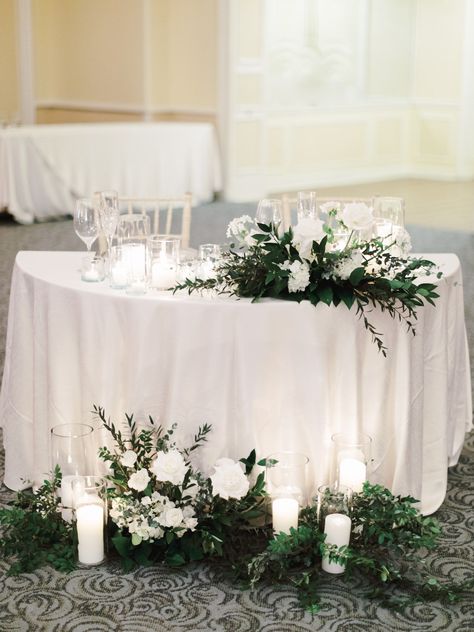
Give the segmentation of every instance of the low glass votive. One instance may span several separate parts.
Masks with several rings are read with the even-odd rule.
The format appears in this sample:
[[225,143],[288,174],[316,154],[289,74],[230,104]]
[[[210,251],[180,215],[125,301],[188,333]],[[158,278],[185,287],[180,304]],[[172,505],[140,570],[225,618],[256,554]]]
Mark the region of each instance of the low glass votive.
[[87,282],[99,282],[104,280],[105,276],[105,262],[103,258],[99,256],[95,255],[91,256],[84,256],[81,261],[81,280]]
[[372,440],[370,436],[364,433],[339,433],[332,435],[331,439],[332,445],[332,471],[331,482],[340,486],[346,486],[352,489],[354,493],[359,493],[362,491],[364,482],[369,480],[371,457]]
[[95,566],[105,561],[106,553],[107,496],[107,488],[106,481],[103,477],[95,476],[85,476],[77,479],[73,485],[73,493],[78,541],[78,563],[85,566]]
[[165,235],[151,235],[148,239],[149,275],[148,275],[150,287],[157,290],[166,290],[173,287],[177,281],[179,258],[179,252],[180,240],[176,238],[171,238]]
[[306,504],[306,470],[309,459],[303,454],[292,452],[281,452],[270,455],[266,460],[266,478],[267,488],[272,500],[272,513],[273,529],[275,533],[283,532],[288,534],[291,528],[298,528],[298,517],[300,508]]
[[204,244],[199,247],[199,255],[200,263],[197,275],[200,279],[206,280],[213,277],[215,273],[216,262],[221,258],[221,247],[217,244]]

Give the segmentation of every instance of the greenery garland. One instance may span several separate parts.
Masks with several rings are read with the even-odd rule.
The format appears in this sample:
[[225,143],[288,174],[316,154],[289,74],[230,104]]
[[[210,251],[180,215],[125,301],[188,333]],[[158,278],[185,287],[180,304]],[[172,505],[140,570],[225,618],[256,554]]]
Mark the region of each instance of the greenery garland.
[[[124,571],[161,562],[177,567],[191,561],[220,558],[232,567],[237,578],[251,588],[261,581],[281,582],[297,587],[301,605],[310,612],[316,612],[323,606],[318,591],[320,582],[326,575],[321,569],[322,556],[343,564],[347,567],[341,580],[350,584],[354,576],[363,577],[369,590],[368,596],[376,597],[382,605],[400,608],[419,601],[436,599],[453,602],[467,596],[474,585],[474,581],[447,582],[432,575],[425,566],[425,553],[436,548],[442,532],[437,519],[420,515],[413,497],[394,496],[388,489],[366,482],[361,493],[354,495],[351,514],[352,526],[350,546],[338,548],[325,543],[325,536],[319,526],[316,506],[308,506],[301,511],[298,529],[274,535],[267,520],[267,497],[263,472],[254,475],[255,465],[265,466],[265,459],[257,463],[254,451],[238,464],[216,463],[214,476],[206,477],[191,464],[191,454],[207,440],[211,427],[205,424],[198,431],[191,446],[177,450],[173,437],[175,426],[166,430],[149,419],[148,427],[139,429],[131,414],[126,416],[128,430],[125,436],[108,420],[102,407],[94,407],[94,412],[115,440],[115,449],[101,448],[100,455],[110,466],[108,496],[114,511],[109,512],[108,538],[121,559]],[[9,561],[8,573],[12,575],[32,571],[47,564],[67,573],[75,568],[77,541],[75,526],[63,521],[57,492],[61,483],[61,473],[56,467],[51,479],[35,492],[19,492],[9,507],[0,509],[0,554]],[[160,454],[174,460],[165,481],[160,466]],[[146,524],[147,534],[138,537],[133,512],[139,507],[138,523]],[[232,466],[232,476],[218,478],[219,470],[229,473]],[[162,513],[149,514],[149,508],[157,505]],[[178,452],[185,463],[182,473]],[[146,468],[149,481],[142,473]]]
[[[436,264],[426,259],[397,256],[401,252],[396,237],[392,240],[371,239],[367,241],[356,241],[352,232],[341,252],[330,249],[332,233],[326,234],[318,240],[309,240],[298,232],[299,225],[280,236],[277,226],[257,223],[254,230],[246,225],[250,219],[240,218],[228,234],[239,238],[240,245],[232,244],[216,265],[213,276],[205,278],[187,278],[176,286],[174,290],[200,291],[209,290],[255,300],[267,297],[300,302],[308,299],[315,307],[319,303],[337,306],[342,303],[349,309],[356,305],[356,312],[384,357],[388,349],[383,343],[382,336],[368,319],[367,313],[375,307],[404,322],[408,330],[415,334],[416,310],[426,302],[433,304],[438,296],[435,283],[416,283],[418,276],[432,273]],[[314,220],[316,230],[319,224]]]

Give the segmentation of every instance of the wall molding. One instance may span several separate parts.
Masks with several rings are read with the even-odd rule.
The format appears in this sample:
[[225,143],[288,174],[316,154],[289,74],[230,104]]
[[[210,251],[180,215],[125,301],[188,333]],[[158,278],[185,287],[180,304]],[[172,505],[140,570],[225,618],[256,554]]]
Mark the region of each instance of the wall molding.
[[201,108],[193,106],[186,107],[184,106],[169,108],[171,107],[147,107],[140,103],[96,102],[73,100],[56,100],[38,100],[35,105],[37,109],[47,109],[70,110],[101,112],[110,112],[128,114],[136,114],[143,115],[147,113],[154,114],[186,114],[207,115],[212,116],[218,114],[215,108]]

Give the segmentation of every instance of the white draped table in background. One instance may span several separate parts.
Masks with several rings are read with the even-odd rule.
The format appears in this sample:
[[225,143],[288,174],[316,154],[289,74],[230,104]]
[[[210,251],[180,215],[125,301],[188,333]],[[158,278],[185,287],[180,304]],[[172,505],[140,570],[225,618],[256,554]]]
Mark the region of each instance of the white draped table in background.
[[[311,458],[311,485],[326,481],[330,434],[357,427],[374,437],[372,480],[390,487],[396,493],[409,493],[421,499],[424,513],[435,512],[445,497],[448,466],[457,463],[466,431],[471,427],[471,389],[463,310],[461,269],[456,255],[427,255],[439,263],[446,276],[439,281],[440,298],[435,307],[428,306],[418,311],[417,334],[414,338],[403,325],[375,309],[369,317],[388,345],[388,358],[381,356],[353,309],[271,300],[261,302],[160,293],[131,298],[102,284],[81,283],[78,271],[81,253],[21,252],[17,255],[11,293],[5,369],[0,404],[6,452],[5,484],[20,489],[23,478],[36,479],[49,470],[49,433],[54,424],[91,421],[92,404],[102,405],[116,423],[122,420],[124,412],[134,412],[140,421],[150,414],[165,425],[178,421],[180,438],[191,436],[202,422],[212,423],[214,429],[200,457],[200,466],[209,467],[221,456],[240,458],[256,447],[259,458],[283,449],[304,452]],[[106,440],[97,432],[97,445]]]
[[209,201],[221,187],[220,165],[215,128],[209,123],[164,123],[116,123],[94,124],[42,125],[0,129],[0,209],[4,207],[21,223],[30,223],[35,219],[43,220],[53,216],[67,215],[73,212],[75,198],[89,196],[96,190],[116,189],[123,197],[181,197],[187,192],[193,193],[193,204]]

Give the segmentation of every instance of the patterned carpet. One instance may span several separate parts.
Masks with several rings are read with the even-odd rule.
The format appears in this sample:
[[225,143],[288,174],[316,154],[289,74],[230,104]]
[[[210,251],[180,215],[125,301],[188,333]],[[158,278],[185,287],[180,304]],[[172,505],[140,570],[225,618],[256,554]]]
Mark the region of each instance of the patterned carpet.
[[[325,607],[314,617],[298,608],[295,591],[289,586],[262,585],[255,591],[242,591],[231,583],[220,565],[197,565],[175,571],[159,566],[124,574],[116,563],[111,563],[94,569],[78,570],[66,576],[48,568],[18,577],[6,577],[4,562],[0,562],[0,632],[148,632],[153,631],[292,632],[320,630],[335,632],[398,631],[427,631],[474,632],[474,600],[448,606],[436,602],[408,608],[402,614],[390,611],[365,598],[363,585],[344,583],[344,578],[327,576],[320,591]],[[467,439],[459,464],[450,471],[447,498],[436,516],[442,522],[444,533],[440,549],[426,560],[435,573],[454,579],[470,578],[474,572],[474,435]],[[70,220],[24,227],[5,220],[0,225],[0,362],[3,367],[5,333],[10,275],[15,255],[19,249],[80,250],[81,245],[73,232]],[[411,231],[416,251],[433,252],[449,251],[458,253],[463,264],[467,322],[471,353],[474,347],[474,234],[436,231],[412,227]],[[249,209],[242,206],[215,204],[198,208],[193,217],[193,244],[221,240],[229,219]],[[11,495],[3,486],[0,490],[0,502],[5,502]],[[0,469],[3,473],[3,450],[0,454]]]

